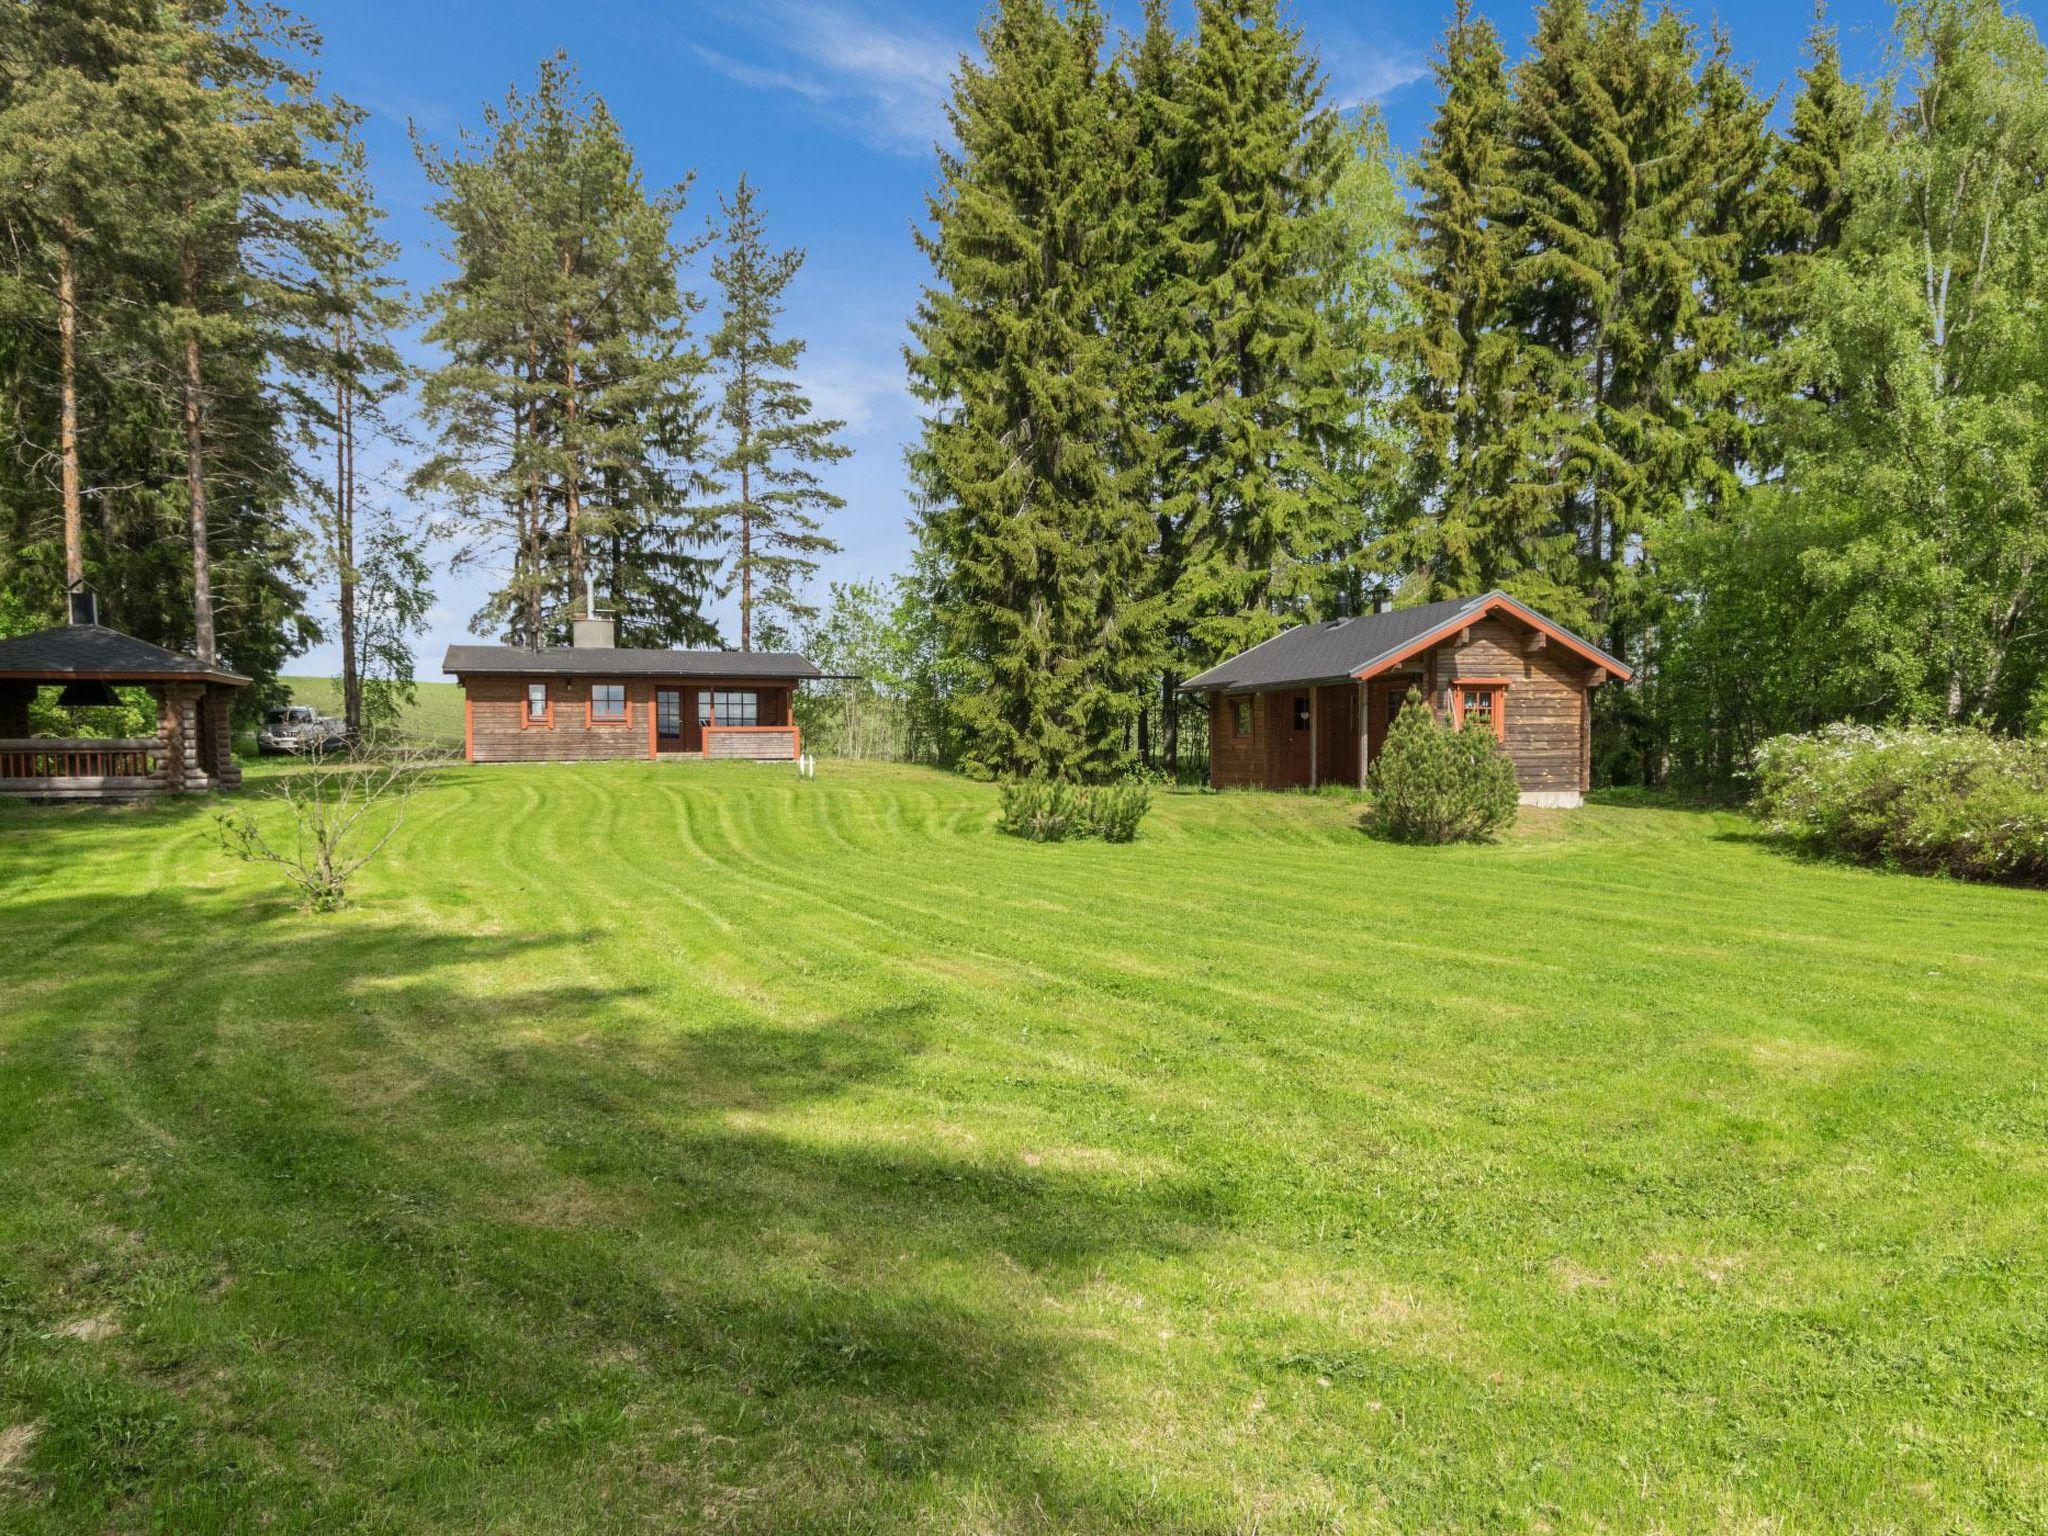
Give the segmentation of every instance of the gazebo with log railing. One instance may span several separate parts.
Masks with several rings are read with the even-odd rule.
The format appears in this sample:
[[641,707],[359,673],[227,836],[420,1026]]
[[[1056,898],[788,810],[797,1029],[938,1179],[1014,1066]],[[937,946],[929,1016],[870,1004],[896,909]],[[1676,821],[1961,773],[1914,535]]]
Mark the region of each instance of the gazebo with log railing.
[[[192,792],[239,786],[242,774],[232,751],[230,711],[234,695],[249,679],[97,624],[96,606],[89,592],[73,595],[74,623],[0,641],[0,794],[43,800],[120,799],[160,792]],[[157,734],[145,739],[85,739],[30,737],[29,707],[40,687],[62,687],[59,703],[73,706],[112,703],[114,685],[143,686],[157,703]]]

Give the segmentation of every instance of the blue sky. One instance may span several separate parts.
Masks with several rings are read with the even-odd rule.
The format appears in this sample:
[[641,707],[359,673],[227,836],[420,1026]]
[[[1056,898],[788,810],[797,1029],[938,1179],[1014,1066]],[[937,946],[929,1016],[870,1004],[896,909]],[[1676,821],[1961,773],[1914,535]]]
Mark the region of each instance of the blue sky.
[[[821,409],[846,420],[853,456],[829,477],[848,503],[831,530],[845,547],[819,578],[884,575],[905,565],[909,549],[903,451],[916,432],[916,408],[905,392],[900,347],[924,270],[909,235],[932,185],[948,76],[983,8],[964,0],[639,0],[299,0],[325,38],[323,81],[372,112],[366,140],[408,281],[423,291],[443,274],[427,185],[409,149],[407,124],[444,145],[555,48],[566,49],[624,126],[652,183],[697,177],[679,232],[694,234],[742,170],[756,183],[776,242],[805,246],[810,256],[790,295],[790,326],[812,344],[804,377]],[[1400,147],[1415,145],[1433,107],[1428,62],[1449,4],[1395,6],[1354,0],[1296,0],[1294,14],[1325,63],[1334,95],[1346,103],[1377,101]],[[1690,13],[1701,27],[1718,18],[1766,91],[1792,78],[1812,15],[1806,4],[1737,0]],[[486,583],[475,574],[452,575],[442,566],[431,632],[419,648],[421,679],[437,679],[444,645],[463,638]],[[1891,10],[1870,0],[1839,0],[1829,9],[1852,73],[1877,68]],[[1531,27],[1531,5],[1481,3],[1517,51]],[[287,670],[331,673],[339,664],[333,646],[318,647]],[[1136,26],[1140,0],[1107,0],[1114,23]],[[711,287],[700,262],[697,287]]]

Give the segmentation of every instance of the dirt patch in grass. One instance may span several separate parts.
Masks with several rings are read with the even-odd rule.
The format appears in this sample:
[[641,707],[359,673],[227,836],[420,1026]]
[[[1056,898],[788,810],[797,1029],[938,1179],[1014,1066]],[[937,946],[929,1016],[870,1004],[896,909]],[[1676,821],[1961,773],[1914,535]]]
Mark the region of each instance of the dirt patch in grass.
[[87,1343],[99,1343],[115,1336],[122,1330],[112,1313],[101,1313],[76,1319],[59,1326],[52,1333],[56,1337]]
[[40,1433],[40,1425],[30,1423],[0,1427],[0,1476],[10,1475],[23,1464]]

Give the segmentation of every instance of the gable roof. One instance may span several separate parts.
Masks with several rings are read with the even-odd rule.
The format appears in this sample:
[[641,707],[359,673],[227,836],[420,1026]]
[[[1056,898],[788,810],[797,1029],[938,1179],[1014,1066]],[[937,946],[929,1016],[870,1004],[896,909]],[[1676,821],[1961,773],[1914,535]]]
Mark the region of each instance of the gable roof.
[[0,678],[60,681],[84,679],[114,682],[176,681],[210,681],[238,687],[248,684],[250,678],[205,664],[190,654],[176,652],[99,625],[78,624],[54,627],[0,641]]
[[1367,679],[1392,667],[1490,613],[1505,612],[1623,681],[1632,671],[1621,661],[1498,590],[1476,598],[1444,600],[1380,613],[1297,626],[1218,664],[1181,685],[1184,691],[1247,690]]
[[538,649],[499,645],[451,645],[446,652],[442,670],[448,674],[603,677],[623,676],[688,677],[777,680],[802,680],[823,676],[818,666],[796,653],[563,647]]

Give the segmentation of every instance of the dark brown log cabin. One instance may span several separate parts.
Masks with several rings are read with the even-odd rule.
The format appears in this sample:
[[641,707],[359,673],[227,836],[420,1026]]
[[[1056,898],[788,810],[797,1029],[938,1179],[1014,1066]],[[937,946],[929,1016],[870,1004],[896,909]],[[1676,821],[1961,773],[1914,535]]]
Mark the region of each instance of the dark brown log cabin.
[[1280,789],[1335,782],[1363,784],[1385,741],[1388,725],[1412,690],[1445,718],[1489,720],[1513,764],[1524,804],[1576,806],[1590,787],[1591,690],[1610,679],[1628,680],[1631,671],[1615,658],[1498,590],[1486,595],[1295,627],[1185,682],[1184,690],[1208,697],[1211,786]]
[[611,620],[587,618],[574,621],[574,646],[541,650],[495,645],[450,646],[443,665],[464,690],[466,754],[471,762],[591,761],[637,758],[690,757],[769,761],[796,759],[802,752],[801,731],[793,721],[792,698],[801,682],[821,674],[804,656],[786,653],[630,649],[613,647]]

